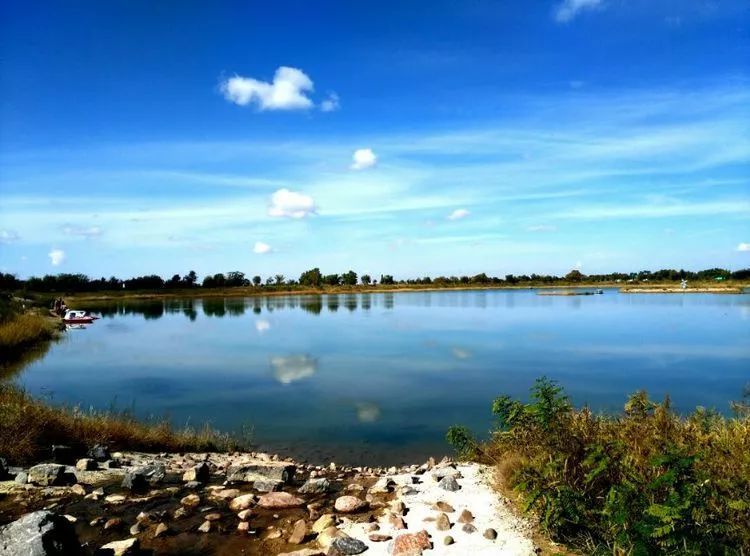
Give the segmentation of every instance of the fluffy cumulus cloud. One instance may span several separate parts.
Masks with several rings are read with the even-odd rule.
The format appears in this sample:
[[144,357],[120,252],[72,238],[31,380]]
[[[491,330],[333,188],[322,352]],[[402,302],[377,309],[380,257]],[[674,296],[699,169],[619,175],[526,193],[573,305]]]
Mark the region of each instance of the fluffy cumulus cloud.
[[744,252],[750,252],[750,243],[746,243],[744,242],[739,244],[737,247],[737,251]]
[[334,91],[328,94],[327,98],[323,100],[320,104],[320,110],[324,112],[332,112],[338,110],[340,107],[339,97]]
[[20,238],[19,234],[13,230],[0,230],[0,244],[7,244],[15,242],[19,240]]
[[448,220],[457,220],[462,219],[468,216],[470,213],[467,209],[461,208],[455,210],[448,215]]
[[271,197],[271,201],[268,210],[269,215],[275,217],[283,217],[299,219],[315,213],[315,206],[313,198],[307,195],[282,188],[274,193]]
[[271,250],[271,246],[263,242],[257,241],[254,246],[253,251],[253,252],[257,254],[266,254],[270,252]]
[[362,149],[357,149],[353,154],[353,161],[351,167],[354,170],[362,170],[374,166],[377,161],[377,157],[371,148],[364,148]]
[[559,22],[563,23],[571,21],[581,12],[598,8],[603,7],[603,0],[564,0],[557,5],[554,11],[554,18]]
[[272,82],[267,82],[251,78],[236,75],[222,82],[220,86],[221,92],[227,100],[238,105],[243,106],[254,104],[261,110],[283,110],[306,109],[313,107],[313,101],[309,98],[308,93],[313,91],[313,82],[304,72],[296,68],[282,66],[277,69]]
[[66,255],[64,251],[60,249],[52,249],[48,254],[50,261],[53,266],[58,266],[64,262]]
[[86,238],[95,238],[101,236],[103,232],[99,226],[83,227],[66,224],[61,228],[63,233],[70,236],[76,236]]

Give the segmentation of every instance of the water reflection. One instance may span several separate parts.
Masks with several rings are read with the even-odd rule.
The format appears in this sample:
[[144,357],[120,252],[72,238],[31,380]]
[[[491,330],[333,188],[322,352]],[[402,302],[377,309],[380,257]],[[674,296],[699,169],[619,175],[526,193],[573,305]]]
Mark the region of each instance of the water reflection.
[[291,356],[282,356],[272,357],[270,362],[273,374],[278,381],[283,384],[289,384],[293,382],[313,376],[317,370],[317,360],[306,355],[293,355]]
[[364,423],[372,423],[378,421],[381,416],[381,411],[379,406],[373,403],[367,402],[361,402],[356,404],[358,421]]

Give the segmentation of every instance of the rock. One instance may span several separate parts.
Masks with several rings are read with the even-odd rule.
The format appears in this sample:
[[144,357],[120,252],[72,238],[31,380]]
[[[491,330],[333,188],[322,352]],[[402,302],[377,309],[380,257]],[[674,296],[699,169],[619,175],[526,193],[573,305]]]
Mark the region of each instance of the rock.
[[299,488],[299,493],[306,494],[321,494],[325,493],[329,490],[330,486],[330,482],[325,478],[315,478],[313,479],[309,479]]
[[105,469],[118,469],[121,467],[120,463],[116,460],[107,460],[102,463],[101,467]]
[[211,497],[222,499],[226,499],[238,497],[240,495],[240,491],[237,489],[221,489],[211,493]]
[[72,493],[80,496],[84,496],[86,495],[86,491],[84,487],[80,484],[76,484],[71,487],[71,491]]
[[271,492],[260,496],[257,503],[260,507],[272,509],[280,509],[300,507],[304,506],[305,501],[286,492]]
[[258,480],[253,483],[253,487],[256,491],[261,492],[271,492],[280,491],[284,483],[280,481],[266,480]]
[[117,528],[121,526],[123,521],[119,518],[115,517],[110,519],[106,521],[103,528],[106,530]]
[[335,516],[332,514],[324,514],[313,523],[312,528],[313,533],[319,533],[324,530],[330,527],[335,526]]
[[443,544],[447,546],[455,543],[455,541],[452,536],[449,535],[443,538]]
[[432,474],[433,478],[440,480],[444,478],[449,476],[455,479],[463,478],[460,471],[452,467],[437,468]]
[[134,471],[126,473],[122,480],[121,487],[128,490],[135,491],[141,491],[146,489],[148,485],[145,476],[141,474]]
[[129,529],[129,531],[130,535],[135,536],[139,535],[142,531],[142,527],[140,523],[136,521],[136,523],[132,525]]
[[463,525],[462,530],[464,532],[468,534],[471,534],[477,531],[476,527],[472,524],[471,523],[467,523]]
[[324,552],[319,549],[315,548],[306,548],[290,552],[279,553],[278,556],[326,556]]
[[252,513],[252,510],[248,509],[246,509],[241,511],[237,514],[239,519],[243,521],[248,521]]
[[383,478],[378,479],[374,485],[370,487],[369,492],[373,494],[383,494],[388,493],[392,491],[396,484],[393,480],[386,477],[381,477]]
[[436,521],[436,526],[437,530],[442,531],[446,531],[450,529],[451,525],[450,521],[448,517],[445,513],[440,513]]
[[356,497],[347,495],[346,496],[342,496],[336,499],[334,506],[337,511],[343,513],[352,513],[364,510],[368,505],[368,503]]
[[173,513],[174,520],[175,519],[179,519],[188,515],[189,515],[189,511],[184,507],[178,507]]
[[460,523],[470,523],[474,521],[474,517],[472,513],[468,510],[464,509],[460,514],[457,520]]
[[156,538],[163,536],[169,533],[169,529],[166,523],[162,522],[157,525],[153,537]]
[[121,486],[126,489],[133,490],[143,490],[149,486],[155,486],[162,482],[166,476],[166,469],[163,463],[154,463],[133,470],[126,473]]
[[52,458],[55,463],[67,465],[68,464],[72,464],[74,460],[72,448],[70,446],[60,445],[53,445],[51,448],[52,454]]
[[281,530],[275,529],[268,534],[266,538],[272,540],[276,539],[281,538],[282,534]]
[[196,489],[202,486],[202,483],[197,481],[187,481],[184,486],[189,489]]
[[106,518],[102,516],[98,516],[89,522],[90,527],[97,527],[101,525],[105,522],[106,522]]
[[392,512],[396,514],[401,515],[405,514],[406,510],[406,506],[402,501],[398,500],[393,500],[389,505]]
[[102,546],[100,549],[95,552],[95,556],[136,556],[140,551],[140,543],[137,537],[123,540],[111,542]]
[[447,476],[439,480],[438,486],[443,489],[449,491],[458,491],[460,488],[459,484],[453,476]]
[[338,530],[335,526],[331,526],[319,532],[317,537],[317,541],[320,546],[325,549],[328,549],[332,544],[335,539],[346,535],[342,531]]
[[391,526],[394,529],[398,530],[402,530],[407,528],[405,523],[402,517],[392,514],[390,514],[387,521]]
[[181,505],[187,507],[193,508],[198,506],[201,502],[200,496],[196,494],[190,494],[183,497],[180,501]]
[[44,510],[27,514],[15,521],[0,528],[0,553],[4,556],[47,556],[67,554],[80,554],[80,546],[73,525],[65,518],[57,514]]
[[433,509],[444,512],[451,513],[455,511],[455,510],[451,505],[447,503],[442,501],[438,501],[433,505]]
[[207,514],[204,516],[204,520],[209,521],[217,521],[221,519],[222,515],[219,513],[214,512],[212,513]]
[[237,531],[240,533],[245,534],[249,532],[250,528],[250,524],[246,521],[240,521],[237,526]]
[[149,523],[152,519],[152,517],[150,513],[143,511],[142,511],[136,516],[136,521],[140,523]]
[[394,539],[391,545],[391,556],[418,556],[422,554],[422,551],[431,548],[431,543],[427,532],[423,530],[417,533],[406,533],[399,536]]
[[204,462],[202,462],[189,469],[184,473],[182,477],[183,481],[188,482],[195,481],[201,483],[205,483],[209,481],[210,477],[210,470],[209,466]]
[[97,470],[98,466],[97,462],[93,459],[88,458],[84,458],[77,461],[75,466],[77,470],[82,471],[86,471]]
[[124,503],[127,499],[126,496],[118,494],[113,494],[105,497],[105,502],[109,504],[115,505]]
[[373,542],[384,542],[392,539],[390,535],[378,533],[372,533],[368,535],[368,539]]
[[293,526],[292,532],[288,540],[288,544],[301,544],[304,540],[307,533],[307,525],[304,519],[300,519],[295,522]]
[[339,553],[345,555],[357,555],[367,550],[367,545],[363,542],[357,539],[350,537],[341,537],[333,540],[331,546]]
[[483,536],[488,539],[490,540],[494,540],[497,538],[498,534],[496,530],[492,528],[489,528],[484,531]]
[[270,480],[285,483],[289,482],[294,475],[296,467],[290,463],[263,462],[260,463],[232,465],[227,470],[227,482],[253,483],[257,481]]
[[23,471],[18,473],[17,473],[14,479],[14,482],[21,485],[24,485],[28,483],[28,473]]
[[65,466],[58,464],[40,464],[32,467],[28,470],[28,482],[42,486],[50,486],[62,484],[64,482]]
[[209,521],[205,521],[196,529],[200,532],[204,533],[208,533],[211,531],[212,527],[212,523]]
[[229,505],[230,510],[237,512],[247,509],[256,504],[256,496],[253,494],[245,494],[232,499]]
[[104,462],[111,459],[110,453],[107,446],[102,444],[97,444],[87,452],[87,457],[99,462]]

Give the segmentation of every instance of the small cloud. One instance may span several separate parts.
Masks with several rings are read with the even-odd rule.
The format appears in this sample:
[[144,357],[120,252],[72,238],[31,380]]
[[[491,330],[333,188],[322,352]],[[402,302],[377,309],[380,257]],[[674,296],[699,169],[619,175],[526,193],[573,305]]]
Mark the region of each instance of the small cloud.
[[320,104],[320,110],[324,112],[332,112],[338,110],[340,106],[339,96],[334,92],[329,93],[327,98],[323,100]]
[[742,242],[744,243],[739,243],[736,250],[740,252],[750,252],[750,243],[748,243]]
[[259,110],[284,110],[307,109],[313,106],[313,102],[305,93],[313,91],[313,82],[304,72],[296,68],[281,66],[276,71],[272,82],[266,82],[236,75],[220,83],[220,89],[226,100],[240,106],[244,106],[255,103]]
[[285,217],[299,219],[315,213],[315,207],[314,200],[309,196],[301,193],[293,192],[284,188],[275,192],[271,197],[271,203],[268,209],[268,215],[276,217]]
[[350,168],[354,170],[362,170],[374,166],[377,161],[377,157],[370,148],[365,148],[363,149],[357,149],[353,154],[353,162]]
[[471,353],[467,350],[458,347],[454,347],[453,349],[452,347],[452,354],[453,354],[455,358],[462,360],[468,359],[471,357]]
[[359,422],[370,423],[374,422],[380,419],[381,415],[381,409],[376,405],[369,402],[356,403],[357,411],[357,418]]
[[554,11],[554,17],[557,22],[562,23],[566,23],[573,20],[580,13],[584,11],[596,9],[603,6],[603,0],[564,0],[558,4]]
[[65,224],[61,229],[61,230],[65,235],[83,237],[89,239],[98,237],[102,235],[103,231],[99,226],[83,227],[74,226],[69,224]]
[[462,219],[468,216],[471,213],[466,209],[462,208],[454,210],[450,215],[447,216],[448,220],[457,220]]
[[275,378],[282,384],[289,384],[296,381],[313,376],[317,370],[317,361],[309,356],[303,355],[297,355],[295,356],[273,357],[271,360],[271,364]]
[[257,241],[259,242],[256,242],[253,249],[254,253],[259,254],[266,254],[270,252],[271,250],[271,246],[263,242]]
[[583,265],[582,261],[578,260],[580,261],[577,261],[574,267],[574,269],[579,270],[581,269]]
[[260,333],[270,330],[271,326],[269,322],[264,319],[260,319],[255,322],[255,326],[256,330]]
[[48,253],[52,266],[58,266],[64,262],[66,255],[64,251],[60,249],[53,249]]
[[16,231],[12,230],[0,230],[0,244],[9,244],[20,240],[20,236]]
[[531,232],[556,232],[558,228],[553,225],[546,225],[542,224],[540,225],[536,225],[528,226],[526,229]]

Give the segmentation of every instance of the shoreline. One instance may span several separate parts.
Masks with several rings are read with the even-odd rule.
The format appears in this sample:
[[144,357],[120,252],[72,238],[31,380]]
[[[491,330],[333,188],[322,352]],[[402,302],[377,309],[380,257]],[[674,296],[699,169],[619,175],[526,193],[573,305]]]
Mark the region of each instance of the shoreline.
[[362,286],[342,287],[267,289],[263,287],[242,287],[221,289],[199,288],[169,290],[165,291],[99,292],[66,293],[60,292],[28,292],[34,295],[42,296],[51,295],[64,295],[70,302],[85,302],[182,298],[235,297],[267,297],[297,295],[324,295],[347,294],[421,292],[462,291],[527,290],[617,289],[619,293],[696,293],[743,294],[745,289],[750,288],[750,284],[702,285],[690,286],[684,290],[677,285],[669,283],[656,283],[646,286],[636,286],[613,283],[583,283],[552,285],[543,284],[521,285],[478,285],[456,286],[428,286],[420,285],[412,287],[403,285],[387,286]]

